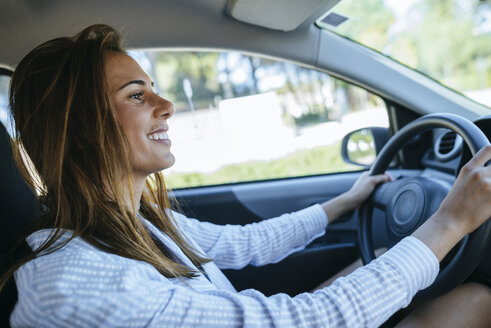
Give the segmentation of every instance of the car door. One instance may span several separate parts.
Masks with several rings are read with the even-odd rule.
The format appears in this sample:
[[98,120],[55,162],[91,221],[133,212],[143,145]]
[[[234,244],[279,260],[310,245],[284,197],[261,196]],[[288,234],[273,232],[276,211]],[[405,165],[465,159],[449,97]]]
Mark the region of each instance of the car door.
[[[326,201],[347,191],[353,184],[364,168],[346,163],[341,159],[341,138],[350,131],[367,126],[388,127],[387,105],[381,97],[325,73],[291,63],[233,52],[162,52],[132,51],[133,55],[151,75],[162,96],[172,100],[175,106],[174,116],[169,120],[169,133],[176,162],[173,167],[165,171],[166,181],[179,210],[188,216],[217,224],[247,224],[260,221]],[[260,267],[248,266],[241,270],[224,270],[237,289],[255,288],[268,295],[281,292],[293,295],[312,289],[353,261],[358,257],[356,242],[356,211],[346,214],[329,226],[325,235],[314,241],[303,250],[290,255],[281,262]]]

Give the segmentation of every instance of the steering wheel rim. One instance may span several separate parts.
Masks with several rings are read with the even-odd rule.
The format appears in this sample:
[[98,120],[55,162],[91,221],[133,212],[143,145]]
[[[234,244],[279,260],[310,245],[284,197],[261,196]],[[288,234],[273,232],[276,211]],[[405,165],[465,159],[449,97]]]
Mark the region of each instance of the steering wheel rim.
[[[426,115],[408,124],[391,138],[381,151],[371,169],[370,175],[382,174],[387,168],[392,159],[408,140],[421,133],[434,128],[448,128],[461,136],[473,155],[485,146],[490,144],[485,134],[475,125],[471,121],[454,114],[442,113]],[[433,284],[417,294],[417,298],[430,299],[439,296],[453,289],[463,282],[474,270],[478,264],[491,236],[491,220],[487,220],[484,224],[463,239],[456,247],[452,253],[455,254],[441,271]],[[373,196],[360,207],[358,225],[358,239],[362,261],[366,264],[375,258],[371,229],[372,225]],[[406,233],[410,235],[421,223]]]

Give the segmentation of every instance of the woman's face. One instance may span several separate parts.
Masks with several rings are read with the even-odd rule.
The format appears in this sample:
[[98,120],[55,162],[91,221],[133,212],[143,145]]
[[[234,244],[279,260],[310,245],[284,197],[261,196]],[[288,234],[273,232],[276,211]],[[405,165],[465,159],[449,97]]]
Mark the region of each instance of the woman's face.
[[126,54],[117,52],[108,52],[106,58],[106,74],[113,103],[120,123],[130,143],[131,151],[130,164],[135,178],[145,178],[150,174],[172,166],[175,159],[170,151],[171,143],[167,135],[168,126],[167,121],[173,114],[174,108],[172,103],[162,98],[153,91],[153,83],[137,63]]

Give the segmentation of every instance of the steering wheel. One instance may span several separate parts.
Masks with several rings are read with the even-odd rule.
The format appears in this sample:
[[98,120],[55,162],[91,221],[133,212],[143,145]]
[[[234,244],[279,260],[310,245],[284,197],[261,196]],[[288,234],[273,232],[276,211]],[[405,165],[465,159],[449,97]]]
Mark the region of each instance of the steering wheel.
[[[366,202],[360,207],[358,225],[358,238],[362,259],[365,265],[375,258],[372,236],[372,216],[374,207],[385,212],[386,218],[389,247],[394,245],[403,238],[410,235],[430,217],[438,208],[450,190],[450,185],[429,176],[417,176],[415,177],[402,177],[394,181],[380,185]],[[490,144],[485,134],[475,125],[470,121],[457,115],[440,113],[427,115],[420,118],[407,125],[391,138],[381,151],[371,169],[370,175],[382,174],[396,154],[408,140],[425,131],[436,128],[446,128],[452,130],[461,136],[473,155],[483,147]],[[416,295],[419,299],[429,299],[442,295],[462,283],[476,268],[491,237],[491,220],[488,219],[484,224],[460,241],[441,263],[441,271],[433,284]]]

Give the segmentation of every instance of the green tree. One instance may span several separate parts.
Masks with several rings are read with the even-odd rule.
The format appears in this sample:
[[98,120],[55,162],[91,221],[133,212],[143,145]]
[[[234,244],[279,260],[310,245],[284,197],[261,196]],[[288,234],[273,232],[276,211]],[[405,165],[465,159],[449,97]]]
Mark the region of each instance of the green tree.
[[396,21],[390,9],[384,5],[390,1],[374,0],[345,0],[335,7],[335,11],[348,17],[348,21],[336,28],[337,32],[353,39],[388,55],[395,59],[432,77],[446,85],[460,91],[489,88],[491,84],[491,33],[483,28],[486,16],[491,9],[490,1],[468,0],[425,0],[415,1],[411,8],[402,15]]
[[162,90],[174,103],[177,109],[188,109],[187,99],[182,86],[185,78],[189,79],[193,88],[193,99],[196,108],[205,108],[213,103],[215,95],[221,95],[223,91],[219,82],[216,67],[219,54],[215,52],[159,52],[155,59],[156,73],[159,85],[161,86]]
[[[473,19],[479,6],[478,0],[466,4],[472,8],[463,11],[456,0],[427,0],[419,3],[414,9],[424,14],[422,21],[405,35],[418,51],[414,52],[417,56],[415,61],[417,69],[458,90],[478,89],[483,87],[480,77],[481,74],[491,74],[491,35],[479,32],[476,23]],[[490,63],[483,69],[488,72],[482,72],[483,68],[477,63],[484,62]],[[405,50],[400,48],[399,53]]]
[[337,29],[340,34],[348,36],[369,46],[376,49],[383,49],[388,43],[388,31],[394,20],[394,18],[391,10],[384,6],[383,0],[368,0],[356,1],[342,1],[336,6],[335,11],[347,16],[349,19],[348,23],[341,24]]

